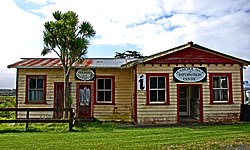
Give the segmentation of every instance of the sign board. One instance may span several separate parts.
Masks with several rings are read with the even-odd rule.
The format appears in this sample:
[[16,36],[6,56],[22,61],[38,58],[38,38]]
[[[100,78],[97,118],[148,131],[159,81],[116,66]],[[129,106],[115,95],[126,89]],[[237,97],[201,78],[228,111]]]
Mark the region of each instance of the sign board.
[[146,75],[144,74],[137,74],[137,90],[146,90]]
[[187,82],[191,83],[198,82],[205,82],[207,79],[207,75],[206,68],[204,67],[176,67],[176,69],[175,67],[173,71],[174,81],[177,82]]
[[75,78],[79,80],[86,81],[93,80],[95,76],[95,72],[91,69],[76,69],[75,72]]

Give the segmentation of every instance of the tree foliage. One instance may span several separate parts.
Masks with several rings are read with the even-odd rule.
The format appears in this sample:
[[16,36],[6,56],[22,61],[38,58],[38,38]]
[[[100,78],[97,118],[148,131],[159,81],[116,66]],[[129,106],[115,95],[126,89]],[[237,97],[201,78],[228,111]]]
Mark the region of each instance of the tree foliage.
[[70,71],[74,63],[78,61],[82,62],[84,58],[83,56],[87,53],[87,49],[90,43],[89,41],[96,33],[93,27],[90,22],[85,21],[79,22],[78,16],[75,12],[71,11],[64,13],[60,11],[56,11],[53,13],[54,21],[49,21],[45,22],[44,27],[45,28],[43,32],[44,49],[41,53],[43,56],[51,52],[55,52],[60,59],[61,60],[64,72],[64,102],[69,96],[69,81]]
[[122,52],[124,53],[116,52],[115,57],[116,58],[143,58],[143,56],[144,55],[140,54],[140,52],[127,50],[128,51]]

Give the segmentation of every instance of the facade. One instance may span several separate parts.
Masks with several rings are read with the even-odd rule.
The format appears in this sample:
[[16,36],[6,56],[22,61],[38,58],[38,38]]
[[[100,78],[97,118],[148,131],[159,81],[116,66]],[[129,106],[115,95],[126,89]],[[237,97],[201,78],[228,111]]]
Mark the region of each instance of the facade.
[[[134,122],[144,124],[156,123],[157,124],[173,124],[180,123],[183,117],[187,116],[195,119],[200,122],[213,122],[234,121],[239,120],[240,110],[241,103],[244,103],[244,96],[242,84],[243,80],[243,67],[249,65],[249,61],[230,56],[189,42],[187,44],[140,59],[118,59],[114,58],[100,59],[87,59],[81,64],[74,64],[71,72],[70,83],[70,94],[73,99],[73,103],[72,107],[76,109],[76,118],[95,118],[102,121],[113,121]],[[64,80],[62,67],[59,59],[55,58],[29,58],[10,65],[9,68],[17,68],[17,107],[37,107],[62,108],[66,105],[63,101],[63,82]],[[37,112],[31,115],[35,117],[62,117],[62,112],[44,113]],[[18,113],[17,117],[21,117],[26,114]]]

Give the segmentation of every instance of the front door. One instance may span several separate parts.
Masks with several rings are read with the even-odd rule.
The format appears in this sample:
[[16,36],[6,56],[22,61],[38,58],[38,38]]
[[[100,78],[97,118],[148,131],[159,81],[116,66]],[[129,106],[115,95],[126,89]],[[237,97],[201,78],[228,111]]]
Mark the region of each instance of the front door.
[[79,90],[78,95],[79,93],[78,97],[79,97],[78,103],[79,113],[79,117],[90,117],[91,115],[91,86],[89,85],[79,85]]
[[183,116],[182,118],[192,118],[201,122],[203,122],[203,99],[202,84],[179,84],[181,85],[177,85],[177,109],[177,120],[179,124],[180,122],[180,117]]
[[56,110],[54,112],[54,118],[62,118],[63,116],[63,111],[59,109],[63,109],[64,107],[64,87],[63,83],[55,83],[55,92],[54,107]]

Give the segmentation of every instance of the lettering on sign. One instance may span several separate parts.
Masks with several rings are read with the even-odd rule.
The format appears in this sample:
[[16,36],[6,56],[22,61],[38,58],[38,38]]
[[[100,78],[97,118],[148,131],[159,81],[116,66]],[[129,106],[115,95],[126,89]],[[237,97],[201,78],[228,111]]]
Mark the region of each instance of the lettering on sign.
[[93,80],[95,76],[95,72],[91,69],[76,69],[75,74],[76,79],[82,80],[85,81]]
[[205,67],[177,67],[173,69],[174,77],[174,81],[177,82],[205,82],[207,80],[207,76],[206,69]]
[[137,74],[137,90],[146,90],[146,75],[144,74]]

